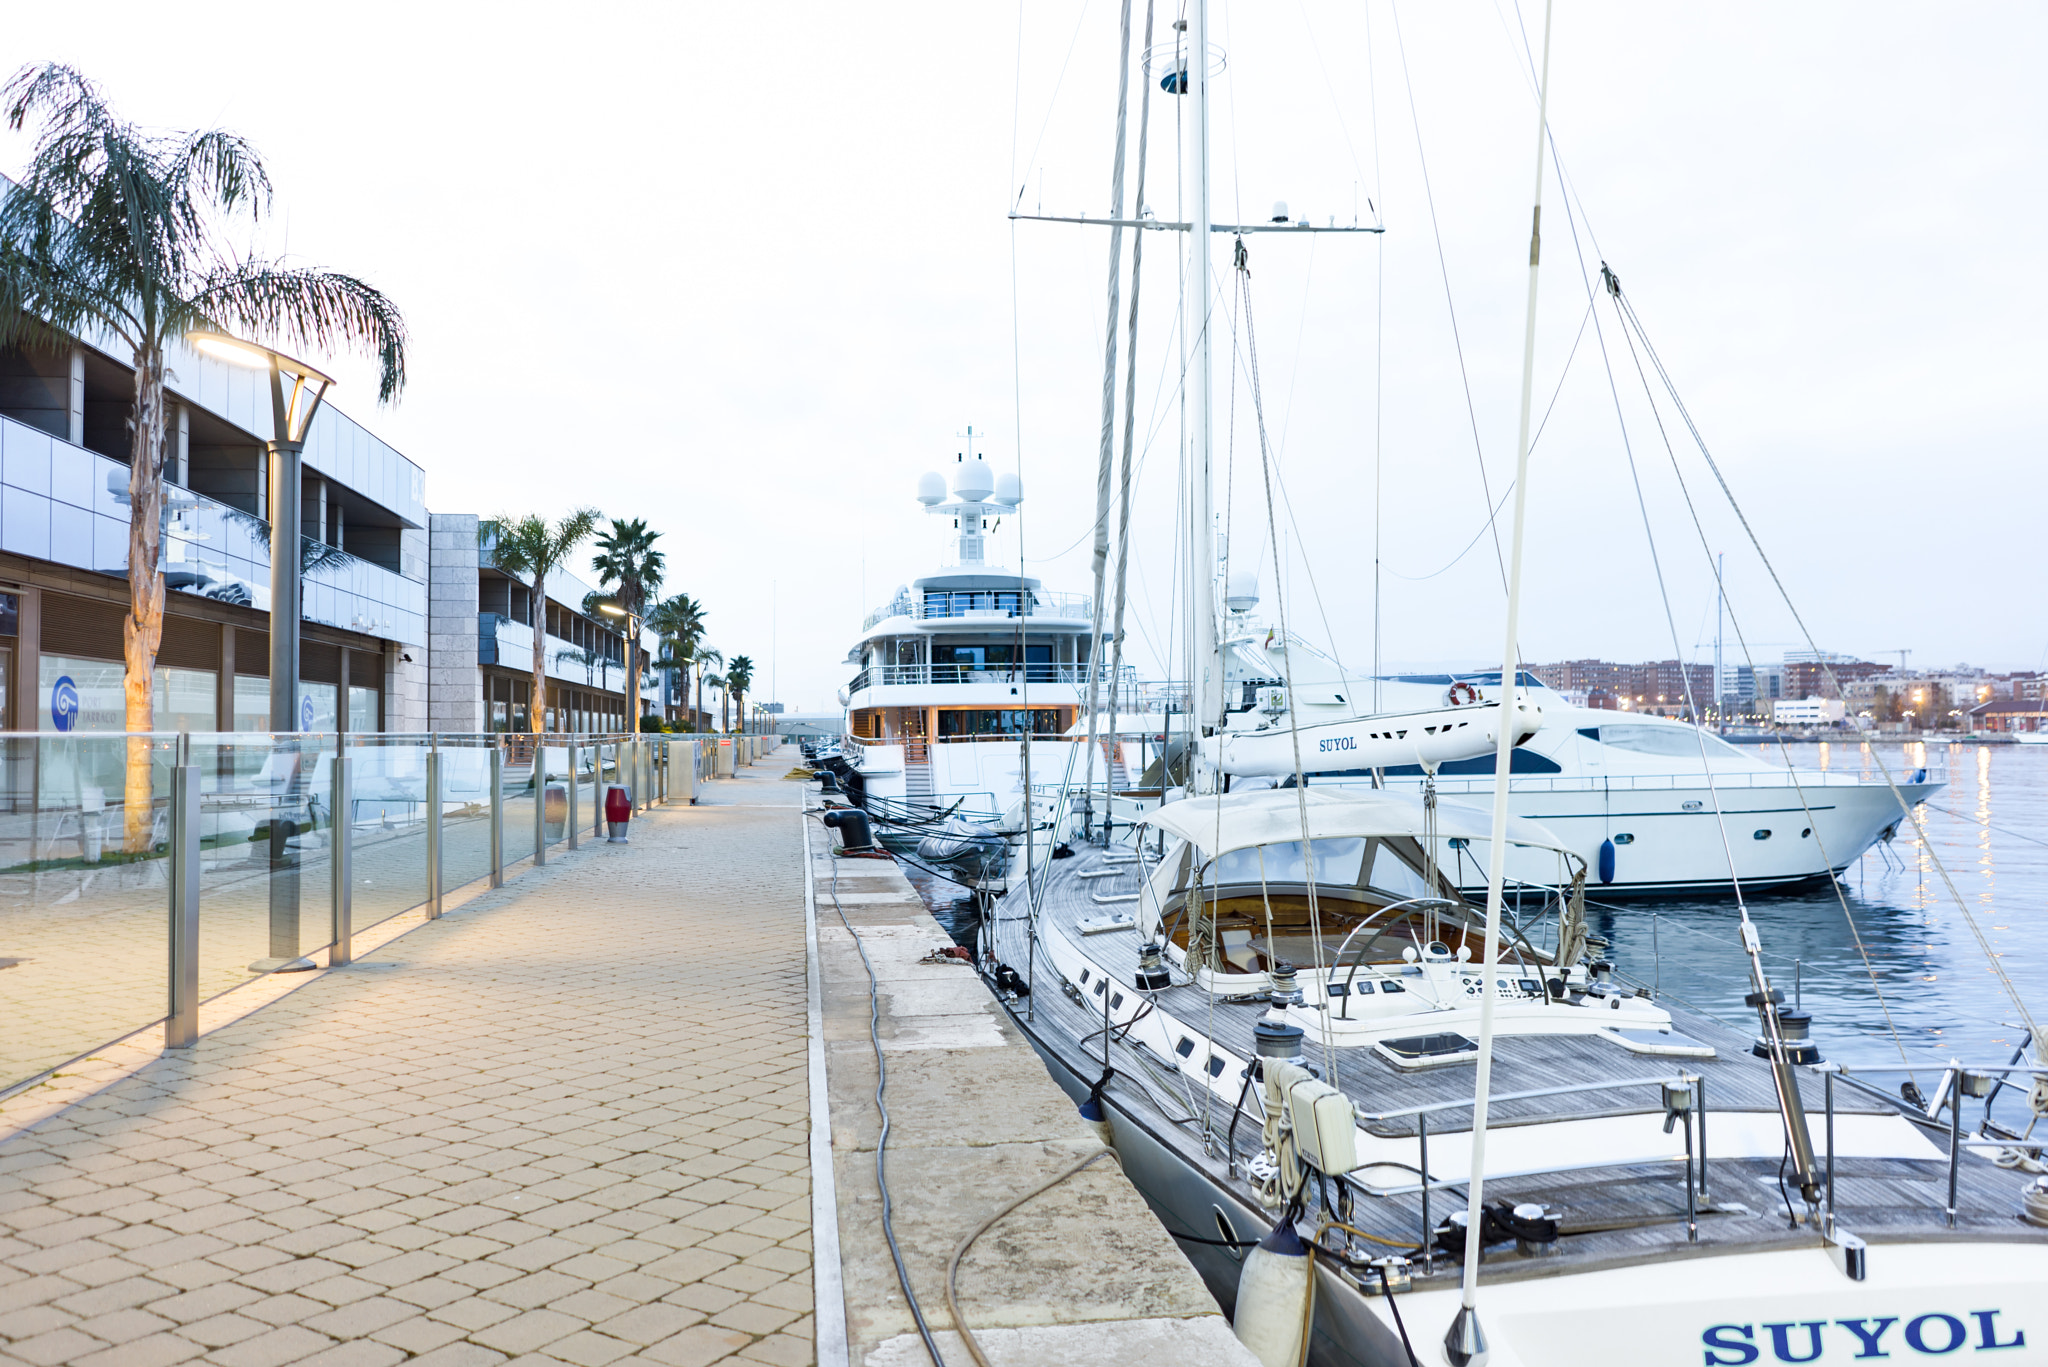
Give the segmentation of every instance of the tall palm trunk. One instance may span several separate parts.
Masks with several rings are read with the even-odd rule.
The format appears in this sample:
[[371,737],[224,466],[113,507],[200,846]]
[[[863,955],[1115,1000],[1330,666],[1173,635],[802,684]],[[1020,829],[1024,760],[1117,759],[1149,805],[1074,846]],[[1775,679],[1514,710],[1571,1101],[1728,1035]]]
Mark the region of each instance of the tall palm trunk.
[[545,663],[545,573],[536,573],[535,588],[531,596],[531,611],[533,638],[532,677],[530,686],[529,725],[530,732],[538,737],[545,731],[546,682]]
[[[131,607],[124,623],[124,661],[125,729],[132,734],[153,731],[153,673],[163,631],[165,584],[159,567],[163,500],[161,461],[165,436],[163,353],[152,347],[135,351],[135,394],[131,454],[128,574]],[[154,822],[151,744],[147,739],[133,734],[127,743],[124,800],[124,849],[132,855],[148,852]]]
[[709,719],[704,707],[704,671],[699,669],[697,679],[696,702],[695,713],[704,717],[707,723]]

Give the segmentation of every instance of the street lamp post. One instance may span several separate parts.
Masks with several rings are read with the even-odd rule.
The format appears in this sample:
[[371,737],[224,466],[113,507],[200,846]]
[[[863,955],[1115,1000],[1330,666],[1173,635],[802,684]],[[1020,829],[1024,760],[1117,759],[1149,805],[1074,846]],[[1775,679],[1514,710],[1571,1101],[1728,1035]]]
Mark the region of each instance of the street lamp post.
[[[639,636],[642,628],[642,617],[619,605],[607,603],[599,605],[599,610],[606,615],[626,618],[629,635],[627,654],[629,671],[637,670],[639,664],[638,657]],[[639,733],[638,716],[629,717],[629,733],[637,738]]]
[[[210,330],[188,333],[188,340],[198,349],[237,364],[268,369],[273,409],[273,438],[266,442],[268,508],[270,524],[269,720],[272,733],[296,733],[302,729],[297,696],[300,668],[302,547],[301,461],[306,435],[332,378],[275,350]],[[269,956],[251,963],[252,972],[307,971],[317,966],[301,954],[299,853],[292,843],[299,832],[305,798],[302,749],[292,742],[293,761],[283,794],[273,802],[269,830]],[[337,810],[331,819],[345,822],[347,815]],[[292,377],[289,398],[285,389],[285,376]]]

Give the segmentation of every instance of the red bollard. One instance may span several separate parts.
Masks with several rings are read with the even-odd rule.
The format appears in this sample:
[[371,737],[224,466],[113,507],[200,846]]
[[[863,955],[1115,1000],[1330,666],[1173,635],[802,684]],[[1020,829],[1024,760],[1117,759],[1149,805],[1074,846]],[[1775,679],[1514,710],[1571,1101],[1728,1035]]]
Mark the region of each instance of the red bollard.
[[631,817],[632,805],[629,791],[623,784],[609,786],[605,796],[604,808],[606,819],[610,827],[609,841],[613,843],[628,843],[627,829]]

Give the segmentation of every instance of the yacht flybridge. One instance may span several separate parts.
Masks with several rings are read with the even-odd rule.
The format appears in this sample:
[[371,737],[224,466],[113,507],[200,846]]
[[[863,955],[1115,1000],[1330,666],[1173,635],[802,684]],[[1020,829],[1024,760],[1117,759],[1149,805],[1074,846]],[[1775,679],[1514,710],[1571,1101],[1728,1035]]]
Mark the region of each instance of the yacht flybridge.
[[[842,753],[860,776],[865,796],[987,819],[1001,817],[1022,799],[1026,746],[1036,783],[1058,780],[1083,742],[1068,734],[1082,712],[1087,674],[1098,647],[1091,602],[1087,596],[1052,591],[987,557],[989,537],[1024,498],[1016,475],[992,470],[985,459],[963,451],[948,476],[928,472],[918,481],[917,498],[931,517],[950,520],[950,552],[933,572],[911,582],[869,615],[847,662],[858,668],[846,694],[848,725]],[[1127,786],[1146,760],[1115,745],[1108,750],[1112,784]],[[1138,697],[1134,684],[1125,690],[1128,711],[1161,706],[1152,690]]]

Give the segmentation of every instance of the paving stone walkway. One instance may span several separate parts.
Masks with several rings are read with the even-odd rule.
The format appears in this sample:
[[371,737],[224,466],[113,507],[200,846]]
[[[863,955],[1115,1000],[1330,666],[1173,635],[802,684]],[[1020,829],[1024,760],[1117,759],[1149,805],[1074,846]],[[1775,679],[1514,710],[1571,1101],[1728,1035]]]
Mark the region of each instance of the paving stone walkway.
[[0,1365],[146,1367],[195,1361],[237,1367],[636,1363],[682,1367],[721,1362],[812,1362],[803,893],[797,784],[781,782],[790,749],[712,790],[705,804],[641,816],[630,846],[587,845],[220,1030],[0,1144]]

